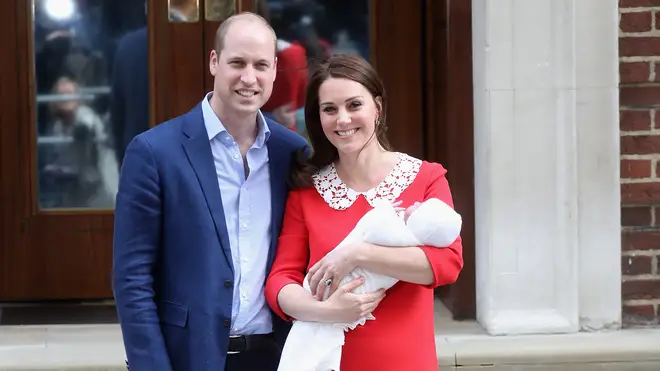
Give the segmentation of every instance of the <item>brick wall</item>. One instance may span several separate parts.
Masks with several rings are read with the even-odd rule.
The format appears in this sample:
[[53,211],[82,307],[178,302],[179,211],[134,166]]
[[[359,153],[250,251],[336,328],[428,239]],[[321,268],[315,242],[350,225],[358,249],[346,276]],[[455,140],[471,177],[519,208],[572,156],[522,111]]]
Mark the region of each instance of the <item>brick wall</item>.
[[619,0],[620,20],[619,48],[621,85],[620,91],[621,169],[622,213],[622,266],[623,322],[626,327],[660,325],[660,148],[660,0]]

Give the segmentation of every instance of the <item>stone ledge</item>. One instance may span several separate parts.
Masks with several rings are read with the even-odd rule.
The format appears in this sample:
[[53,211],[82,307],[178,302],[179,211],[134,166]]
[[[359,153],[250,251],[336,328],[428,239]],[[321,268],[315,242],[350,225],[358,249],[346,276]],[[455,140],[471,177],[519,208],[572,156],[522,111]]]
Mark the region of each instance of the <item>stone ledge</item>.
[[491,371],[508,370],[532,370],[536,371],[557,370],[579,370],[583,371],[596,370],[660,370],[660,329],[646,329],[605,332],[549,335],[499,336],[491,336],[484,334],[470,334],[464,335],[440,334],[436,336],[437,349],[440,368],[460,370],[487,370]]
[[[475,323],[466,323],[470,330],[450,328],[436,335],[439,366],[441,370],[470,371],[499,371],[510,370],[523,371],[578,370],[582,371],[627,370],[660,370],[660,329],[625,330],[613,332],[586,333],[563,335],[489,336],[480,331]],[[62,325],[58,326],[2,326],[0,333],[0,371],[124,371],[124,350],[118,325]]]
[[0,328],[0,371],[71,371],[76,370],[83,371],[125,371],[123,343],[119,326],[115,325],[60,325],[38,326],[4,326]]

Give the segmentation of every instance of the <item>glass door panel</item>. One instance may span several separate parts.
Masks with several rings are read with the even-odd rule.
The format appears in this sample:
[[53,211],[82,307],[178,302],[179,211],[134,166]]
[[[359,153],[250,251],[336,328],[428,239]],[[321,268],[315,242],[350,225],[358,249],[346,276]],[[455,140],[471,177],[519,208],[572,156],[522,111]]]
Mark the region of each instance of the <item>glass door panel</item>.
[[[36,136],[36,162],[38,205],[41,210],[90,208],[100,210],[112,209],[118,182],[119,165],[126,140],[124,133],[131,131],[133,135],[148,128],[148,56],[145,6],[138,1],[130,2],[113,1],[33,0],[34,17],[33,26],[33,50],[35,93],[34,132]],[[127,107],[126,95],[141,96],[143,106]],[[130,108],[141,112],[127,112]]]
[[[4,236],[0,242],[0,301],[63,299],[99,299],[112,297],[110,282],[112,257],[113,210],[123,152],[133,136],[192,107],[203,94],[203,35],[199,0],[179,0],[30,0],[26,2],[10,2],[9,9],[0,16],[0,23],[7,22],[13,29],[6,35],[16,35],[15,48],[6,48],[1,66],[3,71],[17,76],[15,84],[4,85],[15,96],[16,109],[1,117],[0,137],[2,141],[2,178],[9,184],[2,188],[2,198],[11,197],[12,202],[2,203]],[[6,167],[8,154],[13,156],[12,166]]]

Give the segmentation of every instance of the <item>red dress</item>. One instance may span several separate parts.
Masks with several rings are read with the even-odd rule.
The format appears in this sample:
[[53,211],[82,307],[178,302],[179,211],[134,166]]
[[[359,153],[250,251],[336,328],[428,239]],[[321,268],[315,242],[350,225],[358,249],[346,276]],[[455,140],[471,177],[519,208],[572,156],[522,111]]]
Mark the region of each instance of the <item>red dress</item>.
[[[374,189],[363,194],[352,191],[339,179],[333,165],[327,167],[314,176],[315,188],[292,191],[289,196],[275,260],[265,288],[266,299],[275,312],[284,319],[291,320],[281,310],[277,302],[277,295],[284,286],[291,283],[301,284],[308,269],[335,247],[348,235],[362,216],[373,207],[368,203],[378,198],[403,201],[401,207],[407,207],[418,201],[436,197],[453,207],[449,186],[445,177],[446,170],[439,164],[425,162],[400,153],[399,160],[390,174]],[[463,265],[461,241],[460,237],[448,248],[422,247],[433,269],[434,282],[427,286],[400,281],[392,287],[373,313],[377,319],[346,333],[342,352],[341,371],[398,371],[402,370],[429,371],[438,369],[434,331],[434,306],[433,287],[454,283]]]

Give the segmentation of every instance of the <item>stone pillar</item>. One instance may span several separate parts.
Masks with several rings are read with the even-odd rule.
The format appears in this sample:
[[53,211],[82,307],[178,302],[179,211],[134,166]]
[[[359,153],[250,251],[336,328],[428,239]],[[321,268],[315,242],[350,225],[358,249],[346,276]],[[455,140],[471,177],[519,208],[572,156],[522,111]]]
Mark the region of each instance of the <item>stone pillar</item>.
[[620,323],[620,216],[618,114],[618,62],[617,49],[618,9],[616,0],[473,0],[473,63],[474,69],[477,310],[479,323],[491,334],[562,333],[616,326]]

